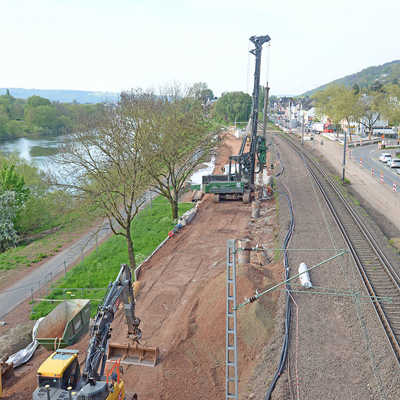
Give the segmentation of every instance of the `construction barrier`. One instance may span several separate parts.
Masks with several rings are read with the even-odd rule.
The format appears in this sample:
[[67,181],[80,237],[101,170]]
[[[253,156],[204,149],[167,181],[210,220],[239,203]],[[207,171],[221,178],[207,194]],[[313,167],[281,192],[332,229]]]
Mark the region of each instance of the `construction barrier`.
[[363,161],[360,157],[360,167],[364,166],[363,165]]
[[380,181],[383,185],[384,181],[384,176],[382,172],[380,175]]
[[393,183],[393,189],[392,187],[393,192],[397,192],[397,187],[396,183]]
[[373,168],[371,170],[371,175],[374,176],[375,174],[375,172]]

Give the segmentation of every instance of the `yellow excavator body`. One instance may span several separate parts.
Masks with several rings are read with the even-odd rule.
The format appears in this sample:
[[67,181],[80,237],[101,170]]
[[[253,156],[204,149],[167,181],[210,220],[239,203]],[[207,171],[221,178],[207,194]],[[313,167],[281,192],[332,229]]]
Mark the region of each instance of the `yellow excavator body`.
[[48,377],[61,378],[66,370],[73,362],[77,358],[78,354],[77,352],[67,353],[64,351],[62,352],[55,352],[44,361],[39,368],[37,372],[38,376],[44,376]]
[[107,400],[114,400],[125,399],[125,391],[124,382],[122,381],[118,382],[120,383],[115,383],[114,386],[113,391],[109,393],[109,394],[106,399]]

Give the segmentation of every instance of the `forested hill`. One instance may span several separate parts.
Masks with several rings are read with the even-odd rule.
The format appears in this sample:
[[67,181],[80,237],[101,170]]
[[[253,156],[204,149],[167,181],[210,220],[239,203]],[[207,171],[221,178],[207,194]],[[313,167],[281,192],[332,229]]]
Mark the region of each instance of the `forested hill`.
[[66,103],[78,102],[83,104],[88,103],[113,102],[118,98],[118,94],[113,92],[98,92],[75,90],[56,90],[34,89],[14,88],[0,88],[0,95],[6,94],[8,89],[10,94],[11,95],[16,98],[26,99],[35,95],[48,99],[51,101],[56,101]]
[[326,84],[304,93],[303,96],[310,95],[317,91],[325,89],[328,86],[332,84],[336,84],[348,86],[353,86],[354,84],[358,84],[360,88],[371,86],[374,82],[378,81],[382,84],[393,83],[400,83],[400,60],[395,60],[378,66],[372,66],[354,74],[349,75]]

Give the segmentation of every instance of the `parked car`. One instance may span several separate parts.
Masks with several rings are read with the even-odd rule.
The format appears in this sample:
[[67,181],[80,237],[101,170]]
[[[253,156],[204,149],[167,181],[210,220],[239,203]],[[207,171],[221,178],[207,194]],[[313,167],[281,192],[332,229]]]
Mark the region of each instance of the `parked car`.
[[389,168],[400,168],[400,159],[396,158],[397,159],[393,159],[387,164],[391,167]]
[[391,160],[391,153],[382,153],[379,158],[380,161],[386,163]]

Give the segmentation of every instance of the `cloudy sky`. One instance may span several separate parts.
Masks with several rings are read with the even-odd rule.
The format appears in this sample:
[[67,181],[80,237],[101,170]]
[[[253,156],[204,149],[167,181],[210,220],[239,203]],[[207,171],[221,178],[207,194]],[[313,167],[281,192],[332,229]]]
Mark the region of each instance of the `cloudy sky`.
[[0,66],[0,87],[52,89],[73,89],[116,92],[138,87],[155,89],[175,81],[188,85],[202,80],[219,96],[221,92],[237,90],[251,91],[254,56],[248,55],[250,36],[270,34],[271,38],[270,48],[264,49],[262,83],[268,78],[272,94],[298,94],[335,79],[373,65],[377,65],[400,58],[400,0],[392,0],[196,0],[0,0],[0,36],[2,40]]

